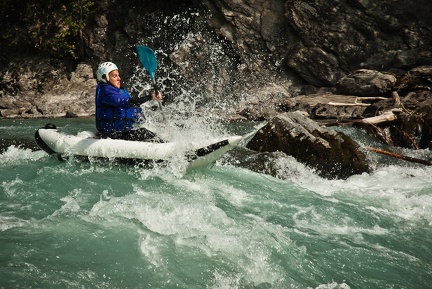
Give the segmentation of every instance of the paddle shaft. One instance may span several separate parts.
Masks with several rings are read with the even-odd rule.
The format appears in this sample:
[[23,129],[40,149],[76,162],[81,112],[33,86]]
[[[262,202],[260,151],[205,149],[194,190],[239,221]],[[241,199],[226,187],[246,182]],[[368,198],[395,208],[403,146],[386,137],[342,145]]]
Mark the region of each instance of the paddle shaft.
[[[152,79],[153,83],[154,91],[157,97],[158,92],[159,94],[159,89],[156,82],[155,78],[153,77]],[[161,109],[162,116],[164,121],[166,121],[166,119],[164,111],[162,107],[161,101],[157,100],[160,111]]]
[[[157,66],[157,62],[156,57],[154,52],[151,48],[144,46],[136,46],[137,52],[140,59],[141,63],[145,69],[149,74],[150,78],[152,79],[153,83],[154,90],[156,94],[157,95],[159,91],[154,74],[155,69],[156,70]],[[157,101],[162,114],[164,121],[166,121],[166,118],[163,110],[162,107],[161,101]]]

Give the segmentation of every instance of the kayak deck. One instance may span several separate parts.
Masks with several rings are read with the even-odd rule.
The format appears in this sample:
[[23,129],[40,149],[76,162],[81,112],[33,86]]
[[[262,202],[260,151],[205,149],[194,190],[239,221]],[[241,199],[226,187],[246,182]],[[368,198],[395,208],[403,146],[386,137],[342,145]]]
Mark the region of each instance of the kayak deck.
[[57,155],[62,158],[72,157],[84,157],[88,158],[116,160],[124,162],[163,162],[177,157],[182,156],[189,162],[189,167],[198,167],[208,165],[213,163],[231,149],[235,148],[242,139],[242,137],[236,135],[214,140],[209,140],[208,144],[196,143],[183,144],[175,142],[160,143],[104,138],[98,138],[94,132],[86,131],[81,132],[76,135],[68,134],[59,130],[54,126],[46,126],[35,131],[35,138],[36,142],[40,148],[49,154]]

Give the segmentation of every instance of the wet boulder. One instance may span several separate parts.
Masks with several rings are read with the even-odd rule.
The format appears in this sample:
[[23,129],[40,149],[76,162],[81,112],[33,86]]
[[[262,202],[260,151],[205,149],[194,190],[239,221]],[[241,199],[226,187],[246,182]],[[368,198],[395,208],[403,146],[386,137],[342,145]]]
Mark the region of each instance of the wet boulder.
[[311,168],[315,169],[320,176],[330,179],[345,179],[353,175],[371,171],[366,155],[357,143],[343,133],[321,127],[315,122],[310,119],[299,112],[288,112],[276,116],[269,121],[267,125],[260,129],[253,139],[248,143],[247,148],[259,152],[275,152],[279,151],[291,156]]
[[391,90],[395,86],[397,79],[395,76],[389,73],[380,72],[375,70],[363,69],[359,69],[348,75],[342,77],[336,85],[338,92],[342,94],[350,94],[360,96],[377,96],[387,92]]
[[396,88],[400,91],[406,91],[427,90],[431,91],[432,83],[432,66],[428,65],[424,65],[413,68],[402,76],[398,81]]
[[284,153],[279,151],[273,152],[258,152],[242,147],[237,147],[237,148],[227,153],[224,158],[220,160],[223,164],[232,164],[238,167],[246,168],[247,169],[258,173],[270,175],[277,178],[282,179],[289,179],[291,175],[296,172],[291,168],[287,168],[285,164],[289,161],[286,160],[294,159],[290,156],[288,156]]

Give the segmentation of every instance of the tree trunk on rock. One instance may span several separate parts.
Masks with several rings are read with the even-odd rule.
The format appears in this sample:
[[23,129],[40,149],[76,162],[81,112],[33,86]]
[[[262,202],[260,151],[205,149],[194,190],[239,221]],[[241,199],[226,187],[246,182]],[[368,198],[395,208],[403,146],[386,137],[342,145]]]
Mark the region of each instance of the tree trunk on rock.
[[343,133],[321,127],[315,122],[304,116],[298,112],[289,112],[277,116],[270,120],[268,124],[261,129],[249,143],[247,147],[252,150],[263,152],[273,152],[280,151],[292,156],[299,161],[316,170],[319,175],[326,178],[332,179],[336,178],[345,179],[355,174],[360,174],[364,172],[370,172],[370,168],[365,153],[361,150],[360,146],[349,137]]

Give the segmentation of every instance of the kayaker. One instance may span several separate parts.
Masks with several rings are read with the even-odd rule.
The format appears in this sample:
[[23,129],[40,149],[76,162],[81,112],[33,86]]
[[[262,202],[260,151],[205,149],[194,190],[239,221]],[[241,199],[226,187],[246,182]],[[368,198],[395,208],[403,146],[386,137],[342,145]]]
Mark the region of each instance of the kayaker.
[[144,141],[163,142],[156,134],[145,128],[135,128],[134,125],[140,123],[144,118],[140,105],[147,101],[152,100],[162,101],[162,96],[160,91],[152,91],[151,95],[144,97],[131,97],[129,93],[121,86],[121,80],[118,68],[113,62],[104,62],[99,65],[97,72],[97,78],[98,84],[96,88],[96,94],[95,98],[96,104],[96,126],[102,138],[107,138]]

